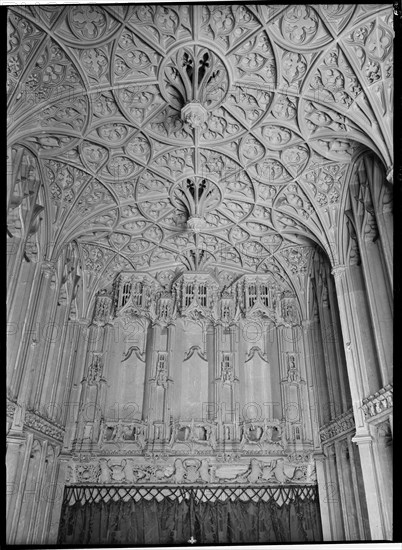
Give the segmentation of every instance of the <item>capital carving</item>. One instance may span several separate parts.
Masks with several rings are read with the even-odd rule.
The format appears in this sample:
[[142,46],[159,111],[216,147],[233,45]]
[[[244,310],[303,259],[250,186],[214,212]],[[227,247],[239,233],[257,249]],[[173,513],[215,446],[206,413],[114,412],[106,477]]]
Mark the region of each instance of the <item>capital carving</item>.
[[332,275],[334,276],[335,280],[340,280],[342,279],[344,275],[346,270],[346,266],[344,265],[336,265],[338,266],[334,266],[331,272]]
[[315,453],[314,456],[315,461],[318,462],[324,463],[325,462],[327,457],[326,457],[324,453],[320,452],[319,453]]
[[358,445],[369,444],[369,445],[373,443],[373,437],[370,435],[355,435],[351,440],[352,442],[357,444]]
[[45,278],[47,279],[51,278],[53,274],[54,274],[56,269],[55,267],[55,263],[50,261],[45,261],[41,263],[41,270]]

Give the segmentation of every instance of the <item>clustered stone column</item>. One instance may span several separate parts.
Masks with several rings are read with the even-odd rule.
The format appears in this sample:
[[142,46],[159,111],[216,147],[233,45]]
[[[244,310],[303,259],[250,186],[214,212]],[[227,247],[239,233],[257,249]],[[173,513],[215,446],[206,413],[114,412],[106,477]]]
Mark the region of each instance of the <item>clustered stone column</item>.
[[49,260],[29,262],[22,258],[18,267],[16,279],[22,276],[27,278],[26,291],[10,293],[9,333],[10,339],[9,375],[7,416],[9,428],[7,436],[7,521],[8,543],[40,544],[49,541],[50,531],[57,531],[57,514],[60,510],[62,498],[59,482],[59,460],[65,433],[65,426],[68,419],[66,409],[72,365],[75,357],[71,353],[70,340],[74,341],[74,326],[76,321],[71,320],[71,305],[78,280],[73,247],[67,247],[60,254],[57,262]]
[[[376,435],[375,420],[367,419],[363,412],[363,401],[382,388],[392,383],[392,320],[391,297],[392,281],[388,267],[391,260],[389,253],[390,237],[388,213],[383,211],[384,189],[388,184],[376,161],[372,159],[366,159],[360,168],[356,182],[351,189],[351,211],[350,216],[353,222],[356,252],[348,256],[344,264],[335,265],[332,271],[335,281],[351,396],[356,432],[352,441],[358,445],[372,540],[392,539],[392,512],[387,489],[392,471],[387,460],[379,450],[379,441]],[[378,200],[373,204],[373,190]],[[392,408],[388,410],[387,416],[392,415]]]

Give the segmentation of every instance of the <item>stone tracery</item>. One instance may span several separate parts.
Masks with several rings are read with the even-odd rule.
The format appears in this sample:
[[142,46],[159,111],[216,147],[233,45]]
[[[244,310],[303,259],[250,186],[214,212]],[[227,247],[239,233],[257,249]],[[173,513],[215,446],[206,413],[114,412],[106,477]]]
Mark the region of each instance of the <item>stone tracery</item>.
[[[241,424],[237,414],[220,412],[201,422],[190,402],[197,397],[195,389],[187,401],[180,395],[185,410],[180,418],[172,417],[174,385],[179,386],[176,365],[183,364],[183,381],[198,360],[212,389],[202,386],[211,402],[238,402],[243,382],[240,365],[258,372],[262,387],[279,386],[281,403],[307,403],[306,368],[297,344],[278,346],[279,380],[269,378],[273,363],[263,336],[241,349],[234,334],[250,326],[297,331],[310,316],[311,304],[322,325],[336,322],[328,275],[317,267],[317,246],[325,251],[337,275],[344,264],[366,269],[377,252],[363,249],[389,234],[389,195],[377,196],[372,185],[360,184],[355,196],[349,189],[352,165],[358,165],[361,181],[377,176],[362,174],[373,154],[392,172],[392,27],[389,7],[360,5],[278,6],[257,5],[243,6],[103,6],[10,8],[9,14],[8,59],[9,126],[12,195],[8,227],[10,238],[22,240],[22,256],[29,262],[54,262],[49,288],[58,290],[57,306],[68,308],[68,319],[83,323],[110,340],[110,328],[134,322],[134,342],[122,349],[125,378],[135,385],[148,376],[143,410],[155,403],[149,417],[107,421],[95,413],[88,424],[80,415],[75,436],[69,435],[74,451],[90,452],[96,443],[107,458],[90,464],[77,458],[70,465],[72,482],[197,482],[316,482],[311,457],[304,457],[298,470],[285,452],[314,447],[310,415],[287,424],[275,416]],[[85,368],[82,395],[106,406],[107,360],[102,345],[94,343],[80,359]],[[119,454],[161,453],[166,445],[171,455],[184,454],[158,473],[144,464],[134,470],[130,458],[120,461]],[[321,441],[326,441],[355,427],[347,416],[344,430],[327,420],[321,422]],[[210,462],[214,452],[223,445],[239,461],[232,470]],[[365,416],[374,418],[378,389],[366,382]],[[327,361],[344,360],[337,343],[327,342],[322,349]],[[174,324],[188,336],[185,350],[175,343]],[[271,399],[270,390],[255,389],[259,399]],[[42,421],[29,412],[28,424],[38,427]],[[253,456],[276,455],[270,463]],[[340,274],[335,276],[337,288],[346,283]],[[67,271],[54,265],[69,260]],[[205,343],[216,346],[213,359]],[[201,460],[188,458],[189,454],[205,454]],[[379,352],[388,369],[387,351]],[[355,344],[346,337],[348,354]],[[232,344],[215,344],[226,336]],[[119,393],[112,383],[111,399]],[[171,350],[180,347],[180,360]],[[135,363],[137,374],[127,370]],[[240,399],[252,399],[252,391]]]

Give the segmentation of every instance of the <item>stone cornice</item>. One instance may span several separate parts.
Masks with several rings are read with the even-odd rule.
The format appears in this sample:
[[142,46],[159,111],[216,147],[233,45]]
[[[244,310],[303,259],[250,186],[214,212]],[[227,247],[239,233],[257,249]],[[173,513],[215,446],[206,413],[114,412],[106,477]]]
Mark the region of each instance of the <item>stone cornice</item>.
[[353,411],[349,411],[340,415],[336,418],[322,427],[320,429],[320,438],[322,443],[325,443],[330,440],[334,439],[350,431],[355,429],[355,422],[354,418]]
[[366,419],[370,419],[381,415],[384,411],[388,413],[392,411],[393,407],[393,385],[388,385],[373,394],[362,400],[362,409],[364,413]]
[[63,426],[55,422],[51,421],[32,411],[26,411],[24,421],[24,427],[31,428],[40,433],[57,441],[62,442],[64,439],[65,430]]

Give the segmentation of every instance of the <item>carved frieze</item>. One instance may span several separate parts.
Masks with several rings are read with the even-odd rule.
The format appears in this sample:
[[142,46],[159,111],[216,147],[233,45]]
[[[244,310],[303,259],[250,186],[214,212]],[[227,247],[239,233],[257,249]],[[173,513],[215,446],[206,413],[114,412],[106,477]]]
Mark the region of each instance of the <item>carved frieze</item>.
[[321,428],[320,429],[320,438],[322,443],[326,442],[333,439],[355,430],[355,422],[354,418],[353,411],[349,411],[340,415],[336,418]]
[[[288,438],[285,423],[277,419],[236,422],[209,421],[196,419],[187,420],[171,418],[170,423],[156,422],[151,422],[147,419],[130,421],[124,420],[102,420],[97,446],[105,453],[131,454],[147,452],[156,446],[166,450],[170,456],[179,454],[194,455],[204,455],[213,450],[222,449],[222,445],[241,456],[249,454],[278,455],[288,448]],[[217,379],[217,383],[232,384],[238,380],[232,372],[221,369],[221,376]],[[161,377],[158,370],[152,380],[157,385],[166,386],[170,380],[166,372]],[[88,430],[92,432],[92,423],[88,423]]]
[[64,427],[59,424],[55,422],[45,418],[37,413],[32,411],[26,411],[24,419],[24,425],[40,433],[44,436],[49,437],[60,442],[62,442],[64,438],[65,431]]
[[263,485],[275,485],[287,483],[298,484],[316,484],[315,462],[311,458],[303,462],[290,461],[288,457],[280,456],[270,460],[260,460],[255,458],[233,461],[229,463],[218,462],[215,457],[210,456],[203,458],[194,458],[178,457],[162,461],[155,459],[147,463],[131,458],[96,458],[90,457],[86,460],[73,459],[68,462],[67,482],[73,484],[133,484],[137,485],[156,484],[181,484],[200,483],[213,484],[220,483],[242,485],[258,484]]
[[364,413],[366,419],[370,419],[375,417],[383,412],[392,414],[393,404],[393,385],[388,385],[366,398],[362,402],[362,409]]

